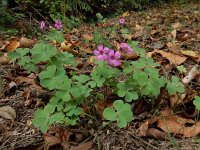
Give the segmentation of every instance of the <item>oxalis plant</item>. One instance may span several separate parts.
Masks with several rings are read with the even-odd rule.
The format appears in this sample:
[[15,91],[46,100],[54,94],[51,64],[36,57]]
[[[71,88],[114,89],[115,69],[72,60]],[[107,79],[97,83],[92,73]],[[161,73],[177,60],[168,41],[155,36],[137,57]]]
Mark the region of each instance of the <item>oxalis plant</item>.
[[[128,126],[126,125],[134,119],[131,107],[131,105],[134,101],[141,99],[143,97],[148,97],[152,99],[156,98],[160,93],[160,88],[165,88],[169,93],[171,95],[184,92],[184,85],[180,82],[178,78],[174,76],[170,79],[168,79],[160,75],[157,68],[160,64],[155,63],[153,59],[145,55],[145,51],[137,46],[137,42],[131,41],[121,44],[121,48],[127,50],[127,53],[137,53],[139,59],[135,61],[125,61],[121,70],[118,66],[122,64],[121,59],[121,55],[119,51],[115,51],[100,44],[98,46],[94,51],[94,53],[97,57],[96,65],[88,76],[84,74],[78,75],[76,73],[66,74],[65,65],[71,65],[76,67],[76,62],[73,55],[67,52],[59,52],[56,47],[48,43],[48,40],[52,40],[56,38],[57,41],[61,42],[65,41],[62,35],[59,31],[52,30],[46,37],[46,41],[39,41],[32,49],[24,48],[25,49],[19,48],[14,52],[10,52],[9,56],[12,62],[15,61],[24,68],[28,72],[35,72],[39,73],[39,78],[41,86],[54,93],[48,103],[43,109],[39,109],[35,112],[35,116],[33,120],[33,125],[39,128],[42,132],[46,132],[51,124],[58,123],[69,125],[75,125],[80,118],[81,114],[85,113],[82,108],[82,104],[92,100],[95,96],[98,90],[105,87],[109,89],[111,93],[115,95],[115,99],[113,103],[113,107],[105,108],[103,115],[108,122],[116,122],[118,127],[122,128]],[[123,76],[122,80],[119,78]]]

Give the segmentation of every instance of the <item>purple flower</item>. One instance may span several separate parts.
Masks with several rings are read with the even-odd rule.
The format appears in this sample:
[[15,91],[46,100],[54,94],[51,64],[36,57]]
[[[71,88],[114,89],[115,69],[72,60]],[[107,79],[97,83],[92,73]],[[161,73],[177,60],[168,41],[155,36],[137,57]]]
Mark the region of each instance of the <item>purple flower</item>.
[[133,54],[134,52],[132,48],[126,43],[121,43],[120,46],[120,48],[129,54]]
[[44,29],[46,27],[45,22],[46,21],[41,21],[40,24],[40,29]]
[[120,24],[123,25],[125,24],[125,19],[124,18],[120,18],[119,21]]
[[61,21],[59,20],[55,20],[55,22],[54,27],[59,30],[62,29],[63,26]]
[[115,52],[114,50],[110,50],[108,54],[108,62],[110,66],[120,66],[120,62],[119,58],[121,57],[121,53],[119,51]]
[[98,45],[97,49],[94,50],[94,54],[97,56],[97,60],[103,60],[107,61],[108,60],[108,56],[107,53],[109,52],[109,48],[105,47],[101,44],[99,45]]

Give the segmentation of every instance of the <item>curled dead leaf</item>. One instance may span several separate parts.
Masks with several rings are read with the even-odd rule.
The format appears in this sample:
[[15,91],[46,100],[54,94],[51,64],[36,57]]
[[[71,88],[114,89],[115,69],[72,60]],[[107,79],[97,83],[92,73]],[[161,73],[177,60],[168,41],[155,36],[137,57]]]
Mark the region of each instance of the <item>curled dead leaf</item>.
[[11,39],[13,40],[9,41],[9,43],[6,47],[6,51],[8,52],[15,51],[20,45],[19,41],[17,40],[19,39]]
[[25,48],[29,48],[33,46],[35,43],[36,45],[37,40],[28,39],[24,37],[23,37],[19,40],[20,46],[20,47]]
[[9,119],[12,121],[11,128],[13,124],[16,117],[16,112],[15,111],[12,107],[8,106],[3,106],[1,107],[0,108],[0,117],[7,118],[5,119]]
[[61,50],[69,52],[72,52],[72,44],[71,43],[67,43],[66,45],[66,42],[62,42],[61,44],[61,48],[60,46]]

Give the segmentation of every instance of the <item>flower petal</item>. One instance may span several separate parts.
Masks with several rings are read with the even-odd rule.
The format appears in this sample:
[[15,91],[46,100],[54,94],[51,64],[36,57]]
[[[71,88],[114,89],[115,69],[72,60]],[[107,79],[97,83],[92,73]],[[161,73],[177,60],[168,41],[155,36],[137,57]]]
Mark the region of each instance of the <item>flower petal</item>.
[[115,59],[111,62],[113,62],[113,66],[120,66],[120,61],[116,59]]
[[111,57],[115,55],[114,52],[114,50],[110,49],[108,55]]
[[100,45],[99,44],[97,48],[99,51],[103,51],[103,45],[101,44]]
[[105,48],[103,49],[104,53],[107,53],[111,50],[107,47],[103,47]]
[[100,53],[96,48],[93,52],[96,56],[100,55]]
[[115,54],[115,59],[119,59],[121,56],[121,54],[118,50]]
[[97,58],[98,61],[103,60],[104,60],[104,55],[98,55]]

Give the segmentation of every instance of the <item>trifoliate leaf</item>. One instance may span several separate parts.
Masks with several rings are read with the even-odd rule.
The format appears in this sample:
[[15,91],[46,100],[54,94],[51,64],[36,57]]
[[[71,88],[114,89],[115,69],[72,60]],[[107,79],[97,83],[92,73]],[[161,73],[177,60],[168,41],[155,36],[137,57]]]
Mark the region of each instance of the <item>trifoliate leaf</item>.
[[116,100],[113,104],[114,108],[118,111],[121,110],[121,109],[124,104],[125,103],[121,100]]
[[127,102],[131,102],[133,100],[137,100],[138,98],[138,94],[136,92],[130,91],[132,92],[127,92],[125,98],[125,99]]
[[31,53],[33,58],[32,57],[32,61],[36,64],[40,62],[45,62],[49,60],[50,58],[51,57],[55,55],[56,55],[57,51],[57,49],[53,46],[52,45],[41,42],[41,43],[36,44],[30,52]]
[[112,109],[110,108],[106,108],[105,110],[104,108],[103,115],[107,120],[113,121],[117,120],[117,116],[116,112]]
[[148,84],[149,80],[148,78],[148,74],[142,71],[136,70],[138,71],[135,71],[133,75],[133,79],[140,85],[138,86],[143,86],[147,84]]
[[53,29],[47,34],[46,39],[52,41],[56,40],[56,41],[61,43],[65,41],[63,40],[65,40],[62,32],[60,31],[58,31]]
[[184,86],[180,81],[179,83],[179,79],[175,76],[172,76],[172,80],[170,83],[169,81],[166,87],[170,95],[176,94],[178,92],[179,93],[183,93],[184,91]]
[[20,48],[16,49],[16,52],[22,56],[20,57],[22,57],[29,53],[30,51],[30,49],[26,48]]
[[62,120],[63,122],[63,120],[65,116],[62,112],[57,112],[55,113],[49,117],[49,125],[56,122],[56,123],[60,123]]
[[73,76],[74,79],[82,83],[84,83],[88,81],[89,79],[90,81],[90,77],[86,75],[82,75],[78,76]]

